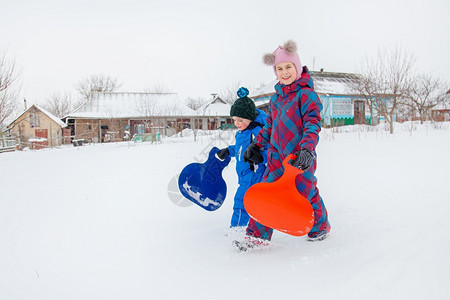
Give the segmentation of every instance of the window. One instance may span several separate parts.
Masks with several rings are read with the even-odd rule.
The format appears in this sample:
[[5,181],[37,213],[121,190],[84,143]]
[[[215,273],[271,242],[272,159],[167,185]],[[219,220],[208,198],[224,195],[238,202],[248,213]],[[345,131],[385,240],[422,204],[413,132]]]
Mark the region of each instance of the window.
[[340,115],[351,115],[353,114],[353,110],[352,103],[351,99],[348,99],[344,100],[335,100],[333,101],[332,110],[332,114],[333,116]]
[[33,112],[31,113],[30,114],[30,126],[33,127],[40,127],[40,116],[38,112]]

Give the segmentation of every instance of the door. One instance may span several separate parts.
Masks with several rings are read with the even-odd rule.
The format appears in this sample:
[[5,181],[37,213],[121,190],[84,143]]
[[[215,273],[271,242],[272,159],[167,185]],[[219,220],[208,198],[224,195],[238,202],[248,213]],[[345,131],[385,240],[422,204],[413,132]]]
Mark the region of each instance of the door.
[[71,142],[71,136],[72,128],[64,128],[62,129],[63,137],[63,144],[70,144]]
[[33,143],[34,145],[33,149],[38,149],[47,148],[48,146],[48,129],[35,129],[35,135],[36,139],[40,139],[42,141],[37,141]]
[[365,124],[365,102],[362,100],[355,100],[354,103],[354,124]]

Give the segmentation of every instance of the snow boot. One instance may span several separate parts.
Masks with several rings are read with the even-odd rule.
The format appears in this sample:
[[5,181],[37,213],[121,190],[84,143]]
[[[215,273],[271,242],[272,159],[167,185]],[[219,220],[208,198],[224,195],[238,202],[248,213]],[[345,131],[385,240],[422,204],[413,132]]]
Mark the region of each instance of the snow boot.
[[269,244],[269,240],[254,237],[250,236],[245,236],[243,240],[242,241],[234,240],[233,242],[233,246],[237,248],[239,251],[243,252],[250,251],[267,249],[267,247]]
[[307,240],[312,242],[317,241],[321,241],[328,237],[329,233],[328,231],[324,230],[322,231],[320,231],[312,233],[308,233],[308,236]]

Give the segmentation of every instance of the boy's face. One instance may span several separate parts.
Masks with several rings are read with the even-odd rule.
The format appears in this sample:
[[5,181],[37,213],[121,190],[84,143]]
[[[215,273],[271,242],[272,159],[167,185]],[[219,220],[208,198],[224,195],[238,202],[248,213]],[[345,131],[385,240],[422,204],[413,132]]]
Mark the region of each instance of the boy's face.
[[238,130],[242,131],[246,129],[251,122],[251,120],[239,117],[233,116],[232,118],[234,122],[234,124],[238,129]]
[[297,76],[297,72],[294,64],[290,62],[284,62],[276,65],[275,68],[278,80],[283,84],[288,85],[292,83],[296,80]]

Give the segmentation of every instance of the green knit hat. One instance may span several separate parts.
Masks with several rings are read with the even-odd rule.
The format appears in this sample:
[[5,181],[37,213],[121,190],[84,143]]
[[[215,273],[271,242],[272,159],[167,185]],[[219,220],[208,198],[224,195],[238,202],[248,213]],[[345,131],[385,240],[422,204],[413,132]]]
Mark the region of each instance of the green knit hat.
[[234,103],[231,107],[230,114],[231,117],[235,116],[247,119],[253,121],[255,120],[257,116],[256,107],[253,100],[251,98],[247,97],[249,93],[248,89],[244,87],[242,87],[236,92],[239,97]]

